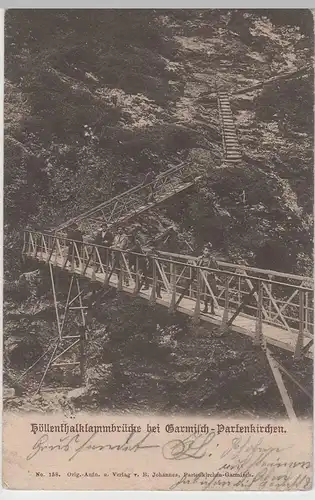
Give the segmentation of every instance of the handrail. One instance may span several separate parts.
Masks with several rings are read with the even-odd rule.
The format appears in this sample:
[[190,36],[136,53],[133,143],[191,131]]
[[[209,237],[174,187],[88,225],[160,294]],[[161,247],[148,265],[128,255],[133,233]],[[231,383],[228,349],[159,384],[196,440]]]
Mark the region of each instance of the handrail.
[[[309,281],[313,281],[312,277],[296,275],[288,273],[283,273],[278,271],[267,269],[262,269],[238,264],[230,263],[223,261],[217,260],[218,264],[223,267],[231,267],[235,268],[254,272],[258,272],[262,274],[267,274],[275,276],[293,279]],[[162,251],[158,252],[163,255],[168,255],[180,258],[187,260],[194,260],[199,257],[189,255],[179,254],[168,252]]]
[[[303,281],[313,281],[312,278],[283,273],[275,271],[256,268],[223,262],[221,261],[217,261],[218,264],[223,267],[235,268],[244,271],[250,271],[273,276],[284,277],[290,279],[295,279]],[[87,242],[69,239],[65,237],[58,237],[62,239],[83,245],[95,247],[113,251],[119,251],[123,253],[144,257],[147,254],[140,254],[136,252],[132,252],[113,247],[107,247],[103,245],[97,245],[91,242]],[[263,281],[267,283],[277,284],[291,288],[313,291],[312,289],[299,285],[293,285],[289,283],[285,283],[250,275],[248,278],[258,281]],[[194,269],[197,267],[204,270],[216,273],[220,272],[227,275],[231,275],[244,278],[244,274],[240,274],[233,272],[220,269],[215,269],[199,266],[186,262],[186,266]],[[158,256],[162,255],[185,259],[186,261],[191,260],[195,261],[198,257],[172,253],[162,251],[158,251]],[[27,230],[24,231],[31,234],[37,234],[45,237],[57,237],[53,234],[50,234]],[[183,265],[183,262],[159,257],[161,261]],[[149,253],[148,257],[150,257]]]

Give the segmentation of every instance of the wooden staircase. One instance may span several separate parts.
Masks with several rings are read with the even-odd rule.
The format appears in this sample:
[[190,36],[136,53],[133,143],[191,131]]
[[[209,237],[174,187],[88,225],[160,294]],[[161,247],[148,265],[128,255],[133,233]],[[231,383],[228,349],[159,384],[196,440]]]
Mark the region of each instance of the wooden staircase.
[[234,121],[230,104],[229,94],[223,91],[218,91],[218,106],[220,117],[221,124],[223,145],[224,151],[224,161],[230,163],[237,163],[241,161],[242,157],[241,151],[239,143],[237,136],[236,129]]

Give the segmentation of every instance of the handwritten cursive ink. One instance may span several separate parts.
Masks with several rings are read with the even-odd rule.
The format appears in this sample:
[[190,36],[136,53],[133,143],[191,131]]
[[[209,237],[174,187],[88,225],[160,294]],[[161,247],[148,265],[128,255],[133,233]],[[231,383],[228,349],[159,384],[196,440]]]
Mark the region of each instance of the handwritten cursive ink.
[[213,431],[205,435],[197,435],[192,434],[183,440],[177,439],[169,441],[163,446],[162,450],[162,454],[165,459],[172,460],[181,460],[189,458],[198,459],[203,458],[206,454],[208,449],[207,447],[213,440],[216,436],[216,433]]

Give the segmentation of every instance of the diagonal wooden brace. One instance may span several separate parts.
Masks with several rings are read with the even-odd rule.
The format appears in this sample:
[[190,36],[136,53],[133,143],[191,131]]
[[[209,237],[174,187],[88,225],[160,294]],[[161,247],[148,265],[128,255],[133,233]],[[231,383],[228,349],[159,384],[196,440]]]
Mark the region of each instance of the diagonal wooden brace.
[[229,320],[228,320],[226,324],[227,326],[231,326],[236,318],[249,303],[254,294],[257,290],[257,284],[255,284],[249,294],[246,295],[240,305],[236,310]]

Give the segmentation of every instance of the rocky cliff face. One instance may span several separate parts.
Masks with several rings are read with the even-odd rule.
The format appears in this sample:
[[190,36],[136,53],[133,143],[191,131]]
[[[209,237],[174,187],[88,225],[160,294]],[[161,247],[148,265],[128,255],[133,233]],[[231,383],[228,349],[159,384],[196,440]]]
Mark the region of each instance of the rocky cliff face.
[[[139,183],[149,165],[157,174],[173,164],[188,160],[202,179],[194,189],[173,199],[139,222],[147,232],[158,219],[164,227],[174,223],[177,233],[174,245],[184,252],[187,244],[197,253],[204,241],[211,240],[221,257],[231,260],[245,259],[249,264],[302,274],[312,272],[313,126],[312,98],[313,92],[312,49],[313,20],[310,12],[246,11],[40,11],[6,12],[5,217],[6,327],[5,346],[7,372],[9,378],[40,353],[51,332],[53,318],[51,298],[47,294],[42,272],[37,283],[21,285],[19,276],[25,271],[20,263],[21,231],[26,227],[49,227]],[[237,166],[222,163],[221,133],[215,95],[216,80],[235,96],[231,101],[243,155],[243,162]],[[113,297],[108,308],[118,313],[121,333],[125,331],[130,343],[141,321],[146,305],[133,305],[126,300]],[[97,362],[104,366],[105,373],[111,373],[113,360],[107,360],[108,352],[120,352],[128,373],[124,382],[129,388],[131,353],[119,336],[119,341],[107,347]],[[158,331],[155,323],[151,335],[163,343],[173,329],[186,330],[177,319]],[[114,326],[100,317],[93,327],[100,342]],[[180,368],[170,360],[164,361],[167,381]],[[258,83],[290,71],[293,75],[259,87]],[[186,364],[193,355],[195,343],[187,339],[188,353],[181,353]],[[248,367],[235,363],[236,374],[245,373],[254,360],[250,358]],[[149,313],[143,331],[150,331],[153,316]],[[128,314],[135,309],[133,324],[125,324]],[[236,344],[236,359],[243,357]],[[152,361],[152,378],[158,365]],[[208,348],[216,350],[217,340]],[[232,355],[229,347],[223,357]],[[103,384],[109,391],[114,386]],[[162,229],[156,224],[155,233]]]

